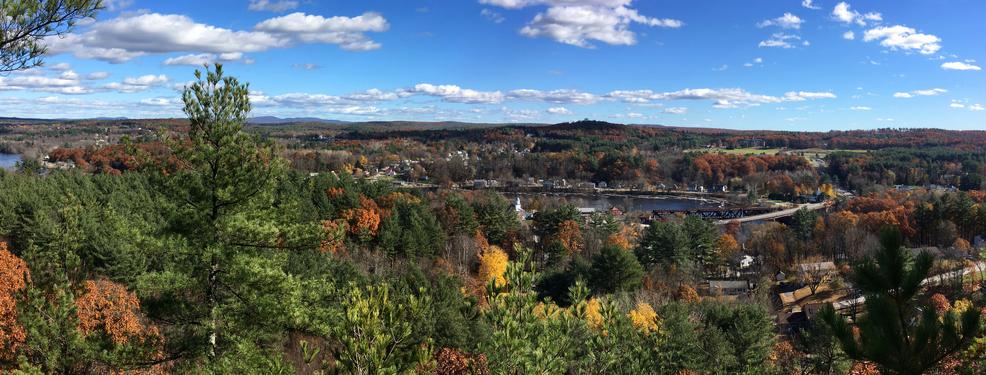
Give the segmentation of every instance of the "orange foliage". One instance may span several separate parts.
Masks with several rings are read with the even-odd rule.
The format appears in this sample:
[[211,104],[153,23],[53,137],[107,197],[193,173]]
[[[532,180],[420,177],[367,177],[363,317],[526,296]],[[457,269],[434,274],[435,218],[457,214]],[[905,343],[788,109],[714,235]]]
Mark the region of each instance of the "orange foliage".
[[7,250],[7,243],[0,241],[0,360],[12,360],[18,348],[26,338],[24,330],[17,321],[17,315],[16,306],[18,293],[25,289],[30,280],[29,270],[25,262]]
[[446,347],[441,349],[435,356],[436,366],[433,373],[436,375],[463,375],[467,374],[476,375],[484,375],[489,374],[486,357],[483,354],[472,356],[462,353],[455,349]]
[[335,199],[341,196],[345,193],[344,189],[340,187],[334,187],[326,189],[326,196],[331,199]]
[[718,240],[716,245],[722,256],[722,257],[727,258],[740,251],[741,247],[734,237],[734,236],[727,233],[720,236]]
[[696,303],[701,301],[701,297],[700,297],[695,289],[688,285],[682,284],[678,289],[676,295],[678,300],[690,303]]
[[378,198],[379,205],[383,210],[388,211],[392,209],[396,206],[398,202],[407,202],[413,204],[421,203],[421,199],[416,196],[409,193],[403,192],[392,192],[388,194]]
[[570,253],[575,253],[581,251],[582,247],[582,234],[578,223],[573,220],[567,220],[559,224],[556,240]]
[[966,240],[962,238],[957,238],[954,242],[952,246],[956,249],[962,251],[968,251],[972,248],[970,243]]
[[348,209],[342,212],[342,218],[349,222],[349,232],[354,235],[366,238],[376,236],[381,220],[381,210],[373,200],[361,195],[360,200],[360,208]]
[[947,297],[940,293],[936,293],[930,297],[930,302],[931,306],[935,308],[936,313],[939,315],[943,315],[949,311],[952,307]]
[[633,248],[633,243],[639,234],[630,226],[622,226],[618,232],[611,235],[607,238],[607,244],[619,247],[620,248],[626,250]]
[[81,295],[75,300],[79,322],[78,330],[87,336],[96,332],[104,332],[113,344],[125,344],[132,341],[144,342],[158,339],[159,335],[156,327],[152,325],[145,325],[141,320],[140,305],[136,295],[126,290],[124,286],[108,280],[86,280]]
[[344,220],[338,219],[336,220],[327,220],[323,221],[323,231],[325,236],[320,243],[319,252],[337,254],[344,248],[345,242],[345,235],[349,226]]
[[880,375],[880,371],[878,369],[876,365],[870,362],[861,361],[855,363],[851,368],[848,373],[848,375]]

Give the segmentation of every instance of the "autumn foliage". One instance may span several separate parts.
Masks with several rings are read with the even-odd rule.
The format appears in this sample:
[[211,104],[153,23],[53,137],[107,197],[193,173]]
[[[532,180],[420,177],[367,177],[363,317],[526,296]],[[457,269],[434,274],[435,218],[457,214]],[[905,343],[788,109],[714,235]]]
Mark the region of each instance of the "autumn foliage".
[[659,323],[657,314],[651,305],[645,302],[638,302],[635,308],[629,311],[628,315],[633,325],[638,329],[646,333],[656,332],[659,328]]
[[339,219],[335,220],[327,220],[323,221],[322,229],[324,234],[325,235],[320,243],[319,252],[336,254],[344,248],[345,244],[345,238],[348,228],[348,223],[344,220]]
[[381,210],[373,200],[362,195],[359,200],[360,204],[360,208],[354,208],[343,211],[341,217],[349,222],[349,232],[353,235],[358,236],[363,239],[368,239],[373,237],[377,234],[381,220]]
[[564,249],[570,253],[577,253],[581,251],[583,246],[581,229],[577,221],[571,220],[567,220],[560,223],[556,236],[556,240],[561,244]]
[[13,354],[26,338],[24,330],[17,320],[17,308],[18,294],[25,289],[30,279],[30,274],[26,263],[8,250],[5,242],[0,241],[0,361],[13,359]]
[[435,355],[436,365],[434,372],[435,375],[484,375],[489,374],[486,357],[481,354],[472,356],[467,354],[462,353],[455,349],[451,348],[443,348]]
[[89,280],[84,283],[82,292],[76,300],[77,313],[79,320],[79,331],[86,335],[90,335],[97,332],[105,334],[111,342],[118,345],[129,343],[133,341],[142,342],[155,339],[159,336],[157,327],[143,323],[140,310],[140,304],[135,294],[127,290],[124,286],[108,280]]
[[507,254],[500,248],[496,246],[491,246],[486,250],[479,254],[479,280],[484,283],[488,283],[493,280],[497,286],[501,286],[505,285],[506,281],[504,277],[509,260]]

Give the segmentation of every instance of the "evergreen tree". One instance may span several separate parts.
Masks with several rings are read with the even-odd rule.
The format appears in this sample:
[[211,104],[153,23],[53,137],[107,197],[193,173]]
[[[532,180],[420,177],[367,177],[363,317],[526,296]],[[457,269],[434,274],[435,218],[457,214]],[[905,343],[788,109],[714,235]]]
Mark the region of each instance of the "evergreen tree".
[[815,224],[819,216],[818,212],[805,208],[801,208],[795,212],[792,218],[793,224],[792,222],[791,228],[801,241],[807,241],[811,239]]
[[42,65],[42,57],[47,51],[44,39],[51,36],[61,35],[69,32],[79,20],[93,17],[102,6],[102,0],[20,0],[0,2],[0,53],[0,73],[25,69]]
[[159,168],[165,172],[155,179],[173,204],[171,221],[153,268],[138,279],[140,294],[147,297],[148,314],[170,323],[170,349],[192,359],[204,356],[211,360],[229,353],[271,344],[295,317],[291,312],[297,302],[299,283],[283,271],[286,256],[277,249],[297,247],[312,249],[317,247],[318,224],[289,225],[284,223],[296,208],[293,204],[275,200],[274,188],[282,173],[273,142],[242,131],[250,109],[248,86],[225,74],[218,63],[213,70],[195,71],[196,81],[184,89],[183,98],[190,125],[184,136],[168,141],[177,163]]
[[646,231],[635,253],[640,263],[648,267],[658,264],[668,265],[679,264],[687,262],[692,258],[689,246],[689,239],[679,225],[671,222],[654,221]]
[[591,273],[591,287],[600,293],[611,293],[625,291],[631,291],[639,287],[644,273],[642,268],[633,254],[616,246],[609,245],[603,248],[600,253],[593,258]]
[[922,290],[922,281],[929,276],[933,262],[932,255],[926,252],[919,254],[913,262],[902,247],[903,240],[899,230],[889,229],[880,234],[882,247],[875,256],[875,261],[868,260],[854,268],[853,279],[866,298],[866,313],[857,324],[859,331],[856,335],[849,323],[830,306],[826,306],[820,313],[824,321],[831,327],[833,335],[839,340],[844,351],[852,358],[871,361],[878,365],[884,373],[904,375],[922,374],[934,368],[944,360],[967,346],[980,330],[980,317],[978,309],[969,309],[959,316],[947,311],[942,317],[937,316],[934,308],[919,304],[919,295]]

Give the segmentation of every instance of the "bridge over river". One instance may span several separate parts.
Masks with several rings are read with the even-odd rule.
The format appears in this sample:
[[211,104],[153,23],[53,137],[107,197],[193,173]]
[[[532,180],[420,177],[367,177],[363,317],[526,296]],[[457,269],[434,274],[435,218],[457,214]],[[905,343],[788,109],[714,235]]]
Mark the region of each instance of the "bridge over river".
[[802,204],[792,208],[779,210],[771,208],[758,207],[750,208],[701,208],[682,210],[657,210],[653,211],[655,218],[663,218],[681,214],[693,216],[698,216],[704,219],[714,219],[716,225],[724,225],[732,221],[745,222],[775,220],[792,216],[799,210],[803,208],[811,210],[819,210],[828,207],[828,203],[813,203],[809,204]]

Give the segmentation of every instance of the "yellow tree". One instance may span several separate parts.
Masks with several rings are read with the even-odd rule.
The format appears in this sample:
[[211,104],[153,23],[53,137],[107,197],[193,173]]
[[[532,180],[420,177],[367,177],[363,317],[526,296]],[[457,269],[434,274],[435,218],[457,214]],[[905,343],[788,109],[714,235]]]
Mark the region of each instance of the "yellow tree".
[[494,281],[496,286],[501,287],[506,283],[504,276],[509,260],[507,255],[499,246],[491,246],[486,250],[479,254],[479,280],[485,284]]

